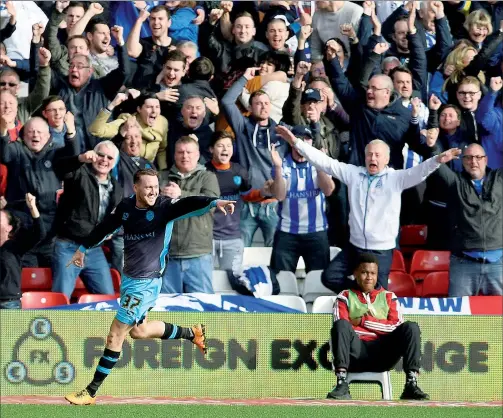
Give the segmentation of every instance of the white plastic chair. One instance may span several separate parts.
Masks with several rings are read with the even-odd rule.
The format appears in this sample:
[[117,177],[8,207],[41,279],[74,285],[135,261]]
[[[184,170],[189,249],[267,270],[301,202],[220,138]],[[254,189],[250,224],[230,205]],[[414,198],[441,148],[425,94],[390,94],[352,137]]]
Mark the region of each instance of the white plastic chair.
[[286,295],[299,296],[299,290],[295,274],[289,271],[280,271],[276,276],[277,279],[280,286],[280,295]]
[[[348,373],[347,378],[348,384],[352,383],[368,383],[368,382],[380,384],[382,396],[382,400],[392,400],[392,388],[389,370],[388,372],[376,372]],[[336,297],[334,296],[322,296],[315,299],[311,313],[333,313],[333,307]]]
[[297,296],[285,295],[273,295],[269,296],[264,296],[260,298],[271,302],[298,310],[304,313],[307,313],[307,309],[305,301],[301,297]]
[[220,270],[213,270],[212,275],[212,283],[213,289],[216,294],[227,294],[238,295],[239,293],[233,290],[228,279],[227,272]]
[[272,251],[272,247],[245,247],[243,254],[243,266],[269,266],[271,258]]
[[386,371],[387,372],[370,372],[352,373],[348,373],[347,378],[347,384],[356,383],[377,383],[381,386],[382,400],[392,400],[392,387],[391,383],[390,372]]
[[322,284],[321,279],[322,270],[315,270],[308,273],[305,279],[304,288],[302,294],[302,298],[308,303],[314,302],[317,297],[322,296],[335,296],[335,293],[326,287]]

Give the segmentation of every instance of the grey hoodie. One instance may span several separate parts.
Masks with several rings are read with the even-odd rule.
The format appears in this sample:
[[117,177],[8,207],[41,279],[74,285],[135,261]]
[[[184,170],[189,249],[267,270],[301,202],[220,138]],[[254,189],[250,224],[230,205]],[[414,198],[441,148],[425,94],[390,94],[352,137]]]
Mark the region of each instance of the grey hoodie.
[[[169,252],[169,257],[180,258],[192,258],[212,253],[213,223],[213,213],[207,213],[201,216],[195,216],[185,219],[178,220],[174,223]],[[204,166],[198,164],[195,169],[187,174],[181,174],[174,164],[169,171],[167,170],[160,173],[160,183],[161,187],[170,181],[178,184],[182,192],[180,197],[196,196],[219,197],[220,191],[217,178],[215,174],[206,170]]]

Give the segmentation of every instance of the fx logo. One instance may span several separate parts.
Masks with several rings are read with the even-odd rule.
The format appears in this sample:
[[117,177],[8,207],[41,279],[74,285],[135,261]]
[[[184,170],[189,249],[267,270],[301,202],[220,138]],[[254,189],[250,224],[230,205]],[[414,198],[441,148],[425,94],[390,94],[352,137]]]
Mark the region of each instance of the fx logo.
[[19,337],[14,347],[12,355],[12,360],[7,366],[5,370],[5,374],[8,381],[14,384],[24,382],[37,386],[43,386],[56,382],[60,384],[67,384],[73,381],[75,376],[74,366],[68,360],[67,349],[61,337],[53,332],[51,322],[46,318],[35,318],[31,323],[28,331]]

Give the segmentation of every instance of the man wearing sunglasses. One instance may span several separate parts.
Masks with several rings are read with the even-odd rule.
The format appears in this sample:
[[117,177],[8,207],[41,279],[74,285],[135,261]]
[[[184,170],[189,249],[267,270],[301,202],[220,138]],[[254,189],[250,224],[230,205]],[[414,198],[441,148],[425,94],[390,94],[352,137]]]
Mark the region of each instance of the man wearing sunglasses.
[[70,299],[78,276],[82,279],[89,293],[106,294],[115,294],[109,267],[101,246],[91,249],[87,253],[87,263],[82,269],[72,264],[69,268],[66,267],[75,252],[98,223],[102,221],[123,198],[123,189],[110,173],[116,164],[119,156],[119,151],[112,141],[103,141],[92,150],[76,156],[62,159],[54,162],[54,169],[60,178],[64,179],[65,189],[60,199],[56,218],[55,229],[56,236],[53,259],[53,291],[64,293]]
[[462,160],[464,172],[455,173],[444,164],[432,175],[447,187],[447,193],[446,197],[449,214],[450,248],[451,252],[449,282],[449,297],[454,297],[482,295],[502,295],[503,272],[502,268],[503,244],[503,169],[490,169],[487,165],[487,155],[483,147],[474,143],[464,149]]

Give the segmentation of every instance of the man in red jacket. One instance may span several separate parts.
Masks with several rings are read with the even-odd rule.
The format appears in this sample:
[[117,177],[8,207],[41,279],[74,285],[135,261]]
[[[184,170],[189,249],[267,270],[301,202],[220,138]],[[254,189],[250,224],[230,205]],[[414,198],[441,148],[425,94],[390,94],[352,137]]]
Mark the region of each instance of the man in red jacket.
[[378,259],[372,254],[362,253],[354,270],[355,286],[351,289],[342,291],[337,297],[334,306],[334,322],[331,332],[331,342],[334,370],[337,377],[337,384],[326,397],[334,399],[351,399],[347,379],[347,372],[381,372],[390,370],[403,356],[403,368],[406,375],[406,383],[400,399],[415,400],[426,400],[430,398],[417,386],[417,378],[420,367],[421,345],[420,330],[417,323],[403,320],[396,295],[382,288],[375,289],[378,271]]

